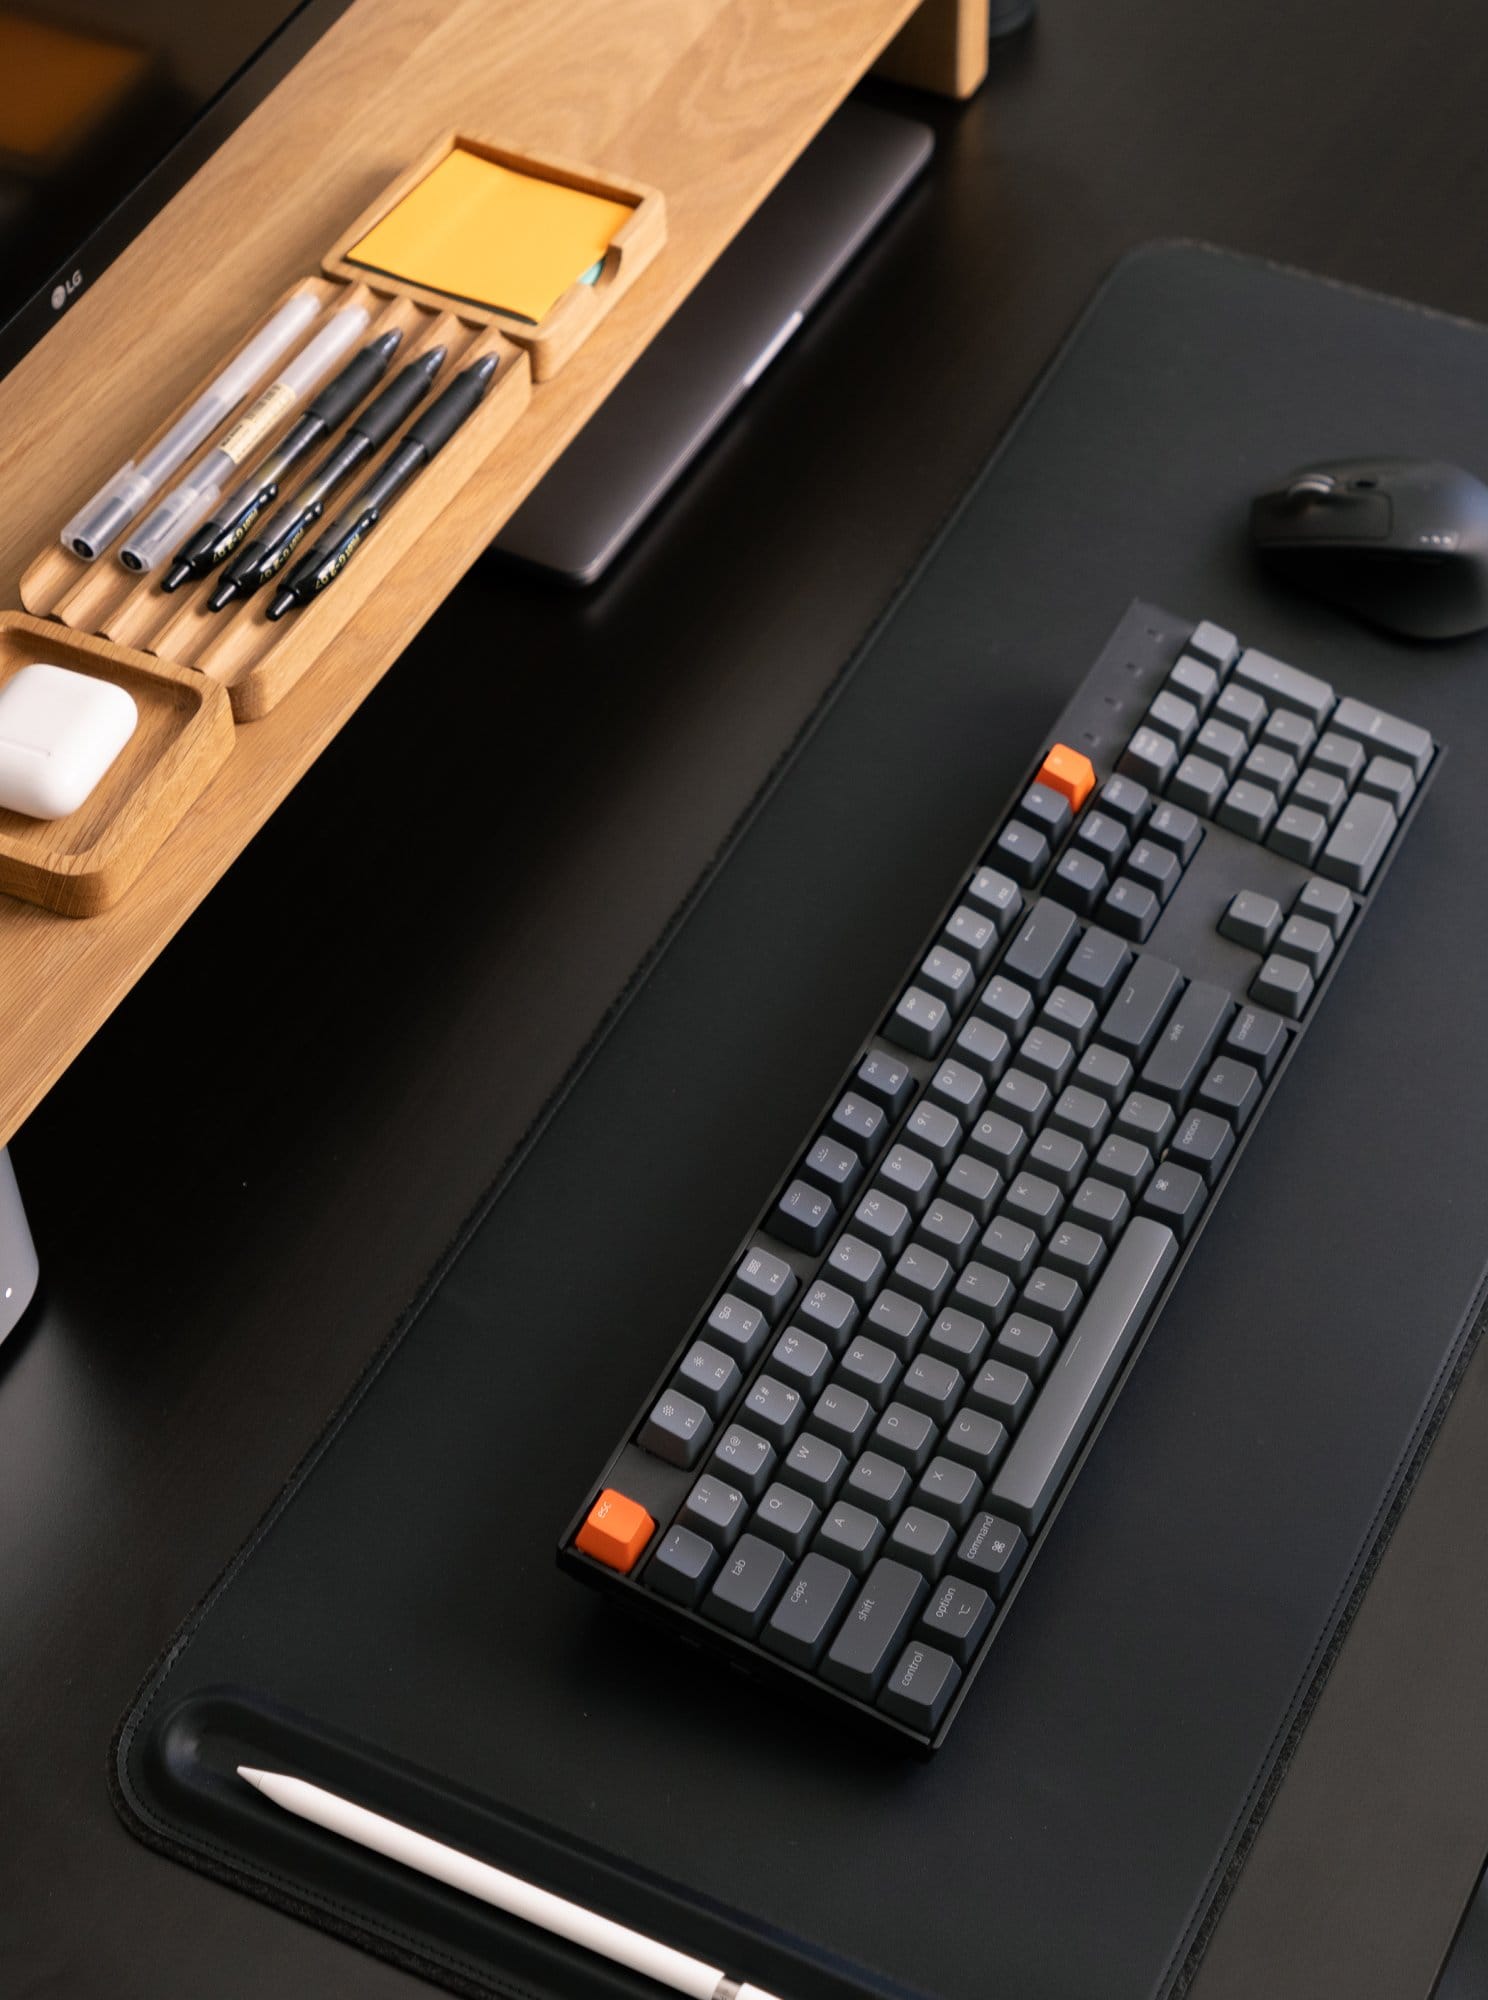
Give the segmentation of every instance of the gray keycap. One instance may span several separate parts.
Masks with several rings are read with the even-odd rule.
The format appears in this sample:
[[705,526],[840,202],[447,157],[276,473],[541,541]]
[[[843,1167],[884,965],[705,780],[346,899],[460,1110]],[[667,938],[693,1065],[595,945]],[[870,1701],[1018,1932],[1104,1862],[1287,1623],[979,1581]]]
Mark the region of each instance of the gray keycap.
[[976,1070],[987,1083],[994,1083],[1001,1076],[1011,1057],[1012,1044],[1007,1034],[993,1022],[976,1016],[964,1023],[958,1032],[952,1048],[957,1061]]
[[919,1303],[891,1290],[884,1290],[877,1298],[866,1322],[869,1331],[875,1339],[891,1348],[903,1360],[911,1353],[927,1321],[928,1315]]
[[884,1257],[877,1248],[850,1234],[846,1234],[839,1238],[828,1257],[827,1267],[836,1283],[853,1295],[861,1303],[868,1303],[876,1293],[888,1272]]
[[659,1398],[640,1432],[638,1441],[642,1448],[668,1463],[683,1468],[690,1468],[700,1459],[713,1427],[707,1411],[694,1399],[672,1388]]
[[1086,1051],[1075,1069],[1074,1085],[1099,1095],[1108,1105],[1115,1105],[1130,1086],[1134,1074],[1131,1062],[1118,1051],[1101,1046],[1094,1046]]
[[1182,759],[1174,773],[1167,792],[1171,799],[1208,817],[1212,817],[1227,785],[1229,775],[1223,767],[1202,755],[1191,753]]
[[1062,1037],[1072,1044],[1076,1051],[1083,1051],[1097,1023],[1099,1010],[1093,998],[1061,983],[1052,990],[1040,1011],[1037,1024],[1040,1028]]
[[932,948],[920,965],[916,983],[919,987],[943,999],[957,1012],[969,996],[975,977],[975,971],[970,961],[961,954],[944,946],[937,946]]
[[1104,924],[1136,942],[1143,942],[1149,934],[1161,910],[1161,902],[1155,890],[1129,876],[1121,876],[1114,882],[1100,906],[1100,914]]
[[1267,719],[1262,731],[1261,743],[1273,746],[1289,755],[1298,765],[1302,764],[1317,738],[1316,726],[1303,715],[1291,709],[1277,708]]
[[996,948],[998,934],[996,921],[989,912],[978,909],[970,904],[961,904],[952,913],[945,926],[943,940],[949,949],[970,961],[978,974],[984,973]]
[[1403,814],[1415,790],[1415,780],[1409,766],[1397,759],[1378,756],[1371,758],[1359,783],[1359,790],[1363,793],[1381,798],[1389,804],[1399,817]]
[[990,1488],[987,1505],[1032,1532],[1040,1525],[1067,1469],[1084,1440],[1178,1252],[1178,1241],[1170,1227],[1138,1216],[1120,1239],[1082,1314],[1077,1337],[1067,1341]]
[[748,1504],[743,1493],[725,1480],[705,1473],[694,1485],[681,1511],[680,1519],[683,1525],[724,1549],[730,1547],[744,1526]]
[[1283,1022],[1276,1014],[1265,1009],[1242,1006],[1226,1037],[1225,1052],[1236,1056],[1257,1068],[1265,1080],[1269,1078],[1286,1049],[1287,1037]]
[[1198,711],[1194,704],[1171,690],[1165,688],[1152,702],[1144,719],[1144,727],[1169,737],[1177,746],[1180,753],[1185,752],[1197,729],[1199,721]]
[[789,1263],[760,1246],[754,1246],[744,1257],[735,1274],[732,1286],[733,1292],[760,1306],[772,1323],[779,1317],[796,1288],[796,1275]]
[[900,1401],[890,1403],[880,1417],[872,1435],[872,1444],[875,1451],[904,1465],[911,1474],[918,1474],[929,1460],[936,1441],[937,1426],[923,1411],[913,1409]]
[[863,1173],[863,1162],[855,1150],[832,1136],[824,1134],[815,1143],[802,1161],[801,1177],[830,1195],[840,1206],[855,1188]]
[[1297,765],[1292,757],[1275,746],[1261,742],[1249,753],[1241,768],[1241,778],[1269,790],[1279,798],[1287,791],[1297,774]]
[[852,1571],[816,1551],[806,1556],[783,1591],[761,1637],[765,1648],[803,1668],[816,1666],[854,1587]]
[[1045,1260],[1050,1269],[1072,1279],[1084,1291],[1090,1287],[1104,1259],[1105,1243],[1099,1234],[1075,1222],[1067,1221],[1060,1224],[1045,1246]]
[[905,1145],[895,1143],[885,1154],[877,1173],[877,1185],[903,1204],[912,1215],[919,1215],[927,1204],[934,1190],[937,1177],[934,1163],[926,1156]]
[[703,1604],[704,1613],[716,1623],[749,1638],[758,1631],[784,1579],[789,1564],[783,1550],[748,1533],[735,1544]]
[[713,1343],[733,1355],[743,1368],[753,1362],[763,1347],[769,1331],[769,1322],[762,1308],[731,1293],[724,1293],[710,1315],[706,1329]]
[[862,1454],[850,1471],[842,1491],[844,1501],[868,1510],[887,1524],[893,1520],[908,1494],[911,1482],[907,1469],[900,1463],[878,1452],[870,1451]]
[[825,1514],[817,1539],[817,1549],[829,1558],[846,1566],[856,1575],[861,1575],[868,1569],[885,1537],[885,1527],[878,1517],[840,1498]]
[[1053,1094],[1045,1082],[1015,1066],[1008,1070],[999,1083],[994,1094],[997,1108],[1020,1124],[1029,1133],[1036,1131],[1052,1106]]
[[1259,1073],[1249,1065],[1229,1056],[1221,1056],[1210,1068],[1200,1086],[1196,1099],[1198,1105],[1223,1117],[1238,1131],[1242,1131],[1259,1102],[1262,1089]]
[[[1131,1194],[1116,1182],[1093,1175],[1081,1182],[1071,1199],[1067,1214],[1070,1219],[1096,1231],[1108,1245],[1113,1242],[1129,1218]],[[1106,1143],[1122,1148],[1131,1148],[1138,1154],[1146,1150],[1118,1137]],[[1140,1192],[1141,1181],[1139,1177],[1134,1192]]]
[[1213,719],[1223,721],[1241,732],[1249,744],[1264,723],[1268,713],[1267,705],[1261,695],[1251,688],[1230,683],[1224,686],[1216,700],[1212,713]]
[[1406,763],[1419,781],[1431,762],[1433,746],[1429,732],[1355,699],[1347,698],[1340,702],[1330,721],[1333,732],[1361,741],[1373,753],[1380,753]]
[[1074,913],[1062,904],[1047,898],[1041,898],[1033,904],[1016,934],[1007,946],[1002,963],[1003,973],[1027,987],[1040,1000],[1049,990],[1078,933],[1079,925]]
[[1118,761],[1118,770],[1154,790],[1162,790],[1178,760],[1178,749],[1171,738],[1143,725],[1136,730]]
[[970,1407],[963,1407],[946,1428],[942,1443],[943,1453],[958,1463],[964,1463],[983,1481],[987,1480],[1006,1452],[1008,1435],[1005,1425],[995,1417]]
[[956,1367],[935,1355],[923,1352],[908,1365],[899,1386],[899,1399],[913,1408],[923,1411],[938,1424],[943,1424],[949,1417],[960,1397],[964,1380]]
[[1234,1005],[1227,991],[1206,981],[1191,980],[1167,1020],[1139,1077],[1143,1092],[1165,1099],[1180,1110],[1186,1103],[1227,1027]]
[[923,1102],[913,1110],[904,1128],[904,1139],[915,1149],[929,1157],[942,1171],[960,1149],[964,1128],[957,1118],[938,1104]]
[[1183,655],[1176,664],[1168,678],[1167,687],[1181,698],[1191,703],[1202,712],[1213,698],[1219,684],[1219,675],[1212,666],[1191,655]]
[[1140,1090],[1130,1094],[1117,1113],[1116,1128],[1119,1133],[1136,1140],[1156,1154],[1160,1152],[1175,1124],[1175,1114],[1167,1103]]
[[943,1191],[959,1205],[968,1209],[983,1227],[988,1220],[1003,1186],[1003,1178],[996,1169],[979,1160],[969,1153],[963,1153],[953,1162],[944,1179]]
[[1052,1327],[1028,1314],[1017,1313],[1008,1320],[998,1335],[994,1350],[995,1358],[1030,1376],[1035,1383],[1042,1380],[1058,1349],[1058,1340]]
[[[1061,1095],[1061,1104],[1073,1094],[1077,1100],[1066,1113],[1066,1125],[1056,1129],[1053,1123],[1034,1141],[1027,1159],[1028,1166],[1068,1195],[1084,1171],[1090,1149],[1098,1142],[1097,1124],[1102,1130],[1110,1114],[1103,1102],[1088,1093],[1076,1092],[1072,1088]],[[1085,1134],[1084,1138],[1076,1137],[1070,1126]]]
[[895,1288],[921,1304],[929,1313],[937,1310],[951,1285],[954,1273],[948,1260],[938,1253],[922,1245],[912,1243],[894,1266],[893,1273]]
[[[987,1093],[987,1082],[978,1068],[953,1058],[942,1062],[928,1086],[927,1094],[934,1103],[962,1121],[973,1122],[980,1112]],[[996,1034],[993,1024],[983,1021],[972,1021],[967,1027]]]
[[761,1374],[756,1380],[741,1406],[740,1415],[744,1422],[778,1449],[788,1445],[804,1422],[806,1403],[800,1392],[772,1376]]
[[948,1039],[952,1022],[952,1012],[947,1001],[913,984],[904,993],[889,1020],[884,1026],[883,1033],[900,1046],[926,1057],[934,1057]]
[[1002,1213],[1024,1224],[1041,1239],[1048,1234],[1062,1206],[1062,1194],[1058,1186],[1039,1175],[1025,1171],[1016,1177],[1005,1196]]
[[1232,669],[1231,684],[1256,689],[1271,705],[1297,711],[1310,719],[1315,726],[1321,727],[1334,705],[1334,692],[1327,683],[1275,659],[1255,649],[1246,649]]
[[968,1150],[977,1158],[997,1171],[1003,1179],[1010,1177],[1028,1144],[1028,1134],[1020,1123],[1001,1111],[984,1115],[967,1136]]
[[1306,916],[1327,925],[1335,939],[1341,936],[1353,912],[1353,901],[1347,890],[1340,884],[1315,878],[1303,885],[1293,905],[1293,913]]
[[984,1233],[981,1242],[981,1256],[988,1264],[1020,1281],[1033,1269],[1037,1259],[1039,1240],[1034,1231],[1026,1225],[1010,1217],[1000,1215],[995,1217]]
[[1094,908],[1108,884],[1108,871],[1094,856],[1075,846],[1067,849],[1058,862],[1050,889],[1051,894],[1085,916]]
[[927,1593],[927,1582],[917,1571],[904,1564],[885,1559],[876,1563],[857,1599],[848,1612],[820,1667],[823,1678],[864,1700],[872,1700],[900,1652],[919,1605]]
[[[1139,1194],[1154,1164],[1154,1153],[1136,1138],[1115,1133],[1104,1142],[1094,1161],[1094,1173],[1103,1181],[1112,1185],[1133,1199]],[[1162,1109],[1171,1124],[1172,1114],[1165,1105]]]
[[1315,976],[1320,976],[1333,952],[1334,938],[1330,927],[1309,917],[1294,914],[1287,922],[1275,943],[1277,952],[1299,959]]
[[1311,972],[1297,960],[1274,954],[1265,961],[1250,988],[1251,997],[1263,1005],[1291,1019],[1299,1018],[1312,994],[1315,983]]
[[985,867],[977,871],[967,888],[966,897],[969,902],[991,914],[998,925],[1000,934],[1006,934],[1022,906],[1022,892],[1009,876],[993,868]]
[[810,1285],[796,1309],[795,1318],[808,1331],[823,1339],[834,1352],[839,1350],[855,1329],[860,1311],[858,1304],[845,1290],[820,1280]]
[[1234,635],[1211,621],[1206,620],[1199,623],[1188,641],[1187,650],[1222,673],[1231,665],[1238,651],[1238,643]]
[[837,1446],[809,1431],[797,1437],[780,1466],[780,1477],[805,1493],[820,1506],[826,1507],[835,1496],[847,1469],[848,1459]]
[[919,1629],[930,1642],[964,1666],[971,1660],[992,1622],[993,1606],[989,1594],[978,1586],[951,1575],[942,1581],[922,1610]]
[[812,1430],[851,1455],[856,1453],[872,1427],[874,1412],[863,1396],[845,1387],[833,1384],[823,1391],[813,1408],[810,1421]]
[[878,1411],[889,1401],[892,1386],[900,1371],[901,1363],[891,1348],[860,1334],[850,1344],[841,1361],[837,1385],[862,1396]]
[[1084,1295],[1081,1287],[1071,1278],[1047,1265],[1039,1265],[1025,1282],[1019,1298],[1020,1308],[1050,1323],[1061,1336],[1067,1333],[1079,1311]]
[[1014,1039],[1019,1038],[1032,1019],[1034,1008],[1033,996],[1026,986],[999,973],[989,981],[976,1005],[976,1012],[985,1017]]
[[1063,974],[1066,983],[1089,996],[1100,1006],[1108,1001],[1131,960],[1132,954],[1125,942],[1111,932],[1092,926],[1085,931],[1066,963]]
[[[981,1322],[987,1329],[995,1329],[1011,1308],[1014,1294],[1012,1282],[1005,1271],[979,1259],[968,1265],[958,1278],[951,1294],[953,1309]],[[1037,1242],[1033,1239],[1030,1255]],[[1021,1226],[1009,1224],[1008,1229]]]
[[1206,722],[1195,740],[1195,755],[1221,769],[1227,780],[1233,776],[1248,748],[1248,739],[1243,729],[1216,714]]
[[1283,808],[1267,839],[1267,845],[1275,851],[1308,866],[1312,864],[1328,832],[1327,822],[1320,813],[1305,807],[1293,804]]
[[1077,847],[1086,850],[1107,869],[1114,869],[1129,847],[1130,835],[1128,824],[1111,814],[1094,809],[1087,812],[1075,832],[1074,842]]
[[1144,1061],[1183,983],[1175,966],[1148,954],[1139,954],[1132,965],[1101,1022],[1100,1039],[1136,1063]]
[[725,1431],[715,1447],[710,1464],[711,1469],[726,1482],[739,1488],[748,1500],[756,1499],[768,1483],[776,1457],[775,1450],[768,1440],[742,1426],[732,1425]]
[[1018,1053],[1018,1064],[1021,1069],[1047,1083],[1053,1092],[1062,1087],[1076,1059],[1076,1052],[1067,1037],[1043,1026],[1035,1026],[1025,1036]]
[[910,1505],[901,1513],[890,1534],[886,1550],[888,1556],[918,1569],[931,1583],[939,1576],[955,1544],[956,1534],[951,1524],[944,1516]]
[[928,1209],[916,1233],[916,1240],[945,1256],[956,1270],[965,1262],[976,1242],[979,1231],[978,1219],[968,1210],[946,1200],[937,1200]]
[[831,1371],[831,1351],[823,1340],[799,1327],[792,1326],[780,1337],[771,1353],[770,1366],[772,1375],[812,1399],[825,1383]]
[[742,1381],[740,1369],[731,1357],[710,1343],[700,1340],[693,1343],[679,1366],[677,1380],[679,1386],[701,1403],[711,1416],[717,1417],[734,1397]]
[[1330,826],[1347,797],[1347,786],[1343,778],[1334,772],[1322,769],[1314,763],[1302,771],[1291,795],[1291,805],[1314,811]]
[[1362,746],[1352,737],[1329,728],[1320,738],[1313,752],[1309,768],[1337,775],[1348,785],[1352,786],[1366,761],[1366,754]]
[[1234,1148],[1234,1132],[1226,1119],[1208,1110],[1194,1109],[1182,1120],[1169,1149],[1168,1162],[1176,1162],[1201,1175],[1207,1185],[1213,1187]]
[[914,1490],[914,1500],[918,1505],[943,1514],[958,1528],[964,1527],[975,1510],[982,1483],[970,1466],[940,1454],[926,1466]]
[[1233,784],[1218,808],[1217,817],[1219,823],[1249,839],[1263,841],[1277,812],[1277,801],[1273,792],[1249,779],[1241,778]]
[[965,1532],[954,1556],[956,1570],[987,1589],[994,1599],[999,1601],[1005,1595],[1026,1548],[1025,1536],[1014,1522],[985,1510],[975,1518]]
[[901,1201],[879,1188],[866,1194],[856,1207],[853,1218],[853,1231],[861,1240],[878,1248],[886,1258],[895,1258],[909,1239],[912,1227],[912,1218],[909,1208]]
[[1251,950],[1263,953],[1267,951],[1282,921],[1282,913],[1279,903],[1273,897],[1255,891],[1241,890],[1233,896],[1218,924],[1220,933]]
[[1384,800],[1355,793],[1346,806],[1317,862],[1320,873],[1361,892],[1367,887],[1387,851],[1397,825],[1396,814]]
[[757,1507],[751,1525],[755,1533],[785,1549],[794,1558],[804,1554],[821,1513],[817,1505],[797,1489],[777,1481],[768,1488]]
[[690,1608],[698,1603],[719,1560],[718,1549],[686,1527],[674,1526],[663,1539],[641,1577],[643,1584],[659,1595]]
[[984,1364],[967,1393],[967,1401],[970,1407],[994,1418],[1011,1429],[1031,1405],[1033,1393],[1031,1379],[1024,1371],[1004,1361],[994,1359]]
[[1185,807],[1168,800],[1155,805],[1143,830],[1149,839],[1172,849],[1186,866],[1203,839],[1203,830],[1195,815]]

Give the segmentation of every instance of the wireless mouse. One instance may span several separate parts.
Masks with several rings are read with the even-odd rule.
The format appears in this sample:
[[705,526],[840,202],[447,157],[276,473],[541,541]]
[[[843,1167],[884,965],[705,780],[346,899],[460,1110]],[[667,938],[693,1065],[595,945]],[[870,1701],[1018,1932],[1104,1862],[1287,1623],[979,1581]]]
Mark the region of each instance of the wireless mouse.
[[1450,639],[1488,627],[1488,486],[1460,467],[1445,462],[1387,458],[1361,458],[1308,466],[1253,501],[1250,520],[1251,542],[1266,563],[1294,583],[1393,633],[1421,639]]

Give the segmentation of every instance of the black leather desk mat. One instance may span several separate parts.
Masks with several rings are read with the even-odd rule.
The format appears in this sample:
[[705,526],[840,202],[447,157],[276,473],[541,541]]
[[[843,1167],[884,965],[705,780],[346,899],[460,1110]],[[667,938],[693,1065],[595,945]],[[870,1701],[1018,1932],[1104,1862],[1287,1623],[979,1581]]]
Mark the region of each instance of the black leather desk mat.
[[[1488,1066],[1476,1054],[1488,938],[1477,918],[1488,876],[1478,775],[1488,644],[1412,651],[1284,594],[1253,573],[1238,539],[1248,493],[1308,457],[1390,449],[1488,466],[1483,331],[1238,259],[1180,247],[1120,267],[903,603],[870,642],[416,1313],[147,1687],[121,1732],[115,1775],[130,1825],[174,1854],[464,1990],[574,1997],[650,1990],[282,1818],[223,1775],[239,1757],[282,1762],[571,1892],[797,2000],[864,1992],[1134,1998],[1174,1985],[1477,1313],[1487,1181]],[[1379,901],[1150,1344],[947,1747],[930,1766],[897,1762],[637,1629],[553,1569],[553,1541],[670,1346],[1043,732],[1133,594],[1235,626],[1249,639],[1428,725],[1453,751]]]

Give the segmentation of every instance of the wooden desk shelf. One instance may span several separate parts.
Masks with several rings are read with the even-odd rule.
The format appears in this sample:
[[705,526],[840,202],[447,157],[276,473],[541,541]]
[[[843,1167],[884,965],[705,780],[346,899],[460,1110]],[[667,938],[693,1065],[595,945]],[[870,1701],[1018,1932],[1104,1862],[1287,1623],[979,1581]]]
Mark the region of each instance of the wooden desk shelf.
[[[0,1142],[2,1146],[311,764],[853,86],[878,61],[916,10],[913,0],[590,0],[359,0],[0,387],[0,605],[19,606],[21,572],[104,468],[124,461],[139,440],[131,383],[170,404],[339,236],[381,188],[444,129],[503,132],[539,154],[597,162],[667,195],[667,247],[554,380],[534,385],[528,411],[375,590],[368,592],[331,647],[269,713],[238,733],[231,757],[116,906],[83,923],[0,896]],[[962,95],[980,78],[987,0],[924,0],[924,16],[895,48],[893,74]]]

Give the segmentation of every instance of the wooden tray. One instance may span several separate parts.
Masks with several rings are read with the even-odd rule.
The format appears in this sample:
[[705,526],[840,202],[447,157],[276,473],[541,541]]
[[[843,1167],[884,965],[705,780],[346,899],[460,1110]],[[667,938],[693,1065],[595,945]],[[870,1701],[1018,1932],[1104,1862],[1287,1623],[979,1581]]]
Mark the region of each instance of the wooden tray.
[[21,612],[0,610],[0,686],[31,661],[43,661],[114,682],[134,697],[140,718],[133,737],[83,806],[59,821],[39,821],[0,808],[0,890],[68,916],[91,916],[114,902],[208,784],[232,750],[234,736],[229,699],[222,686],[184,668]]

